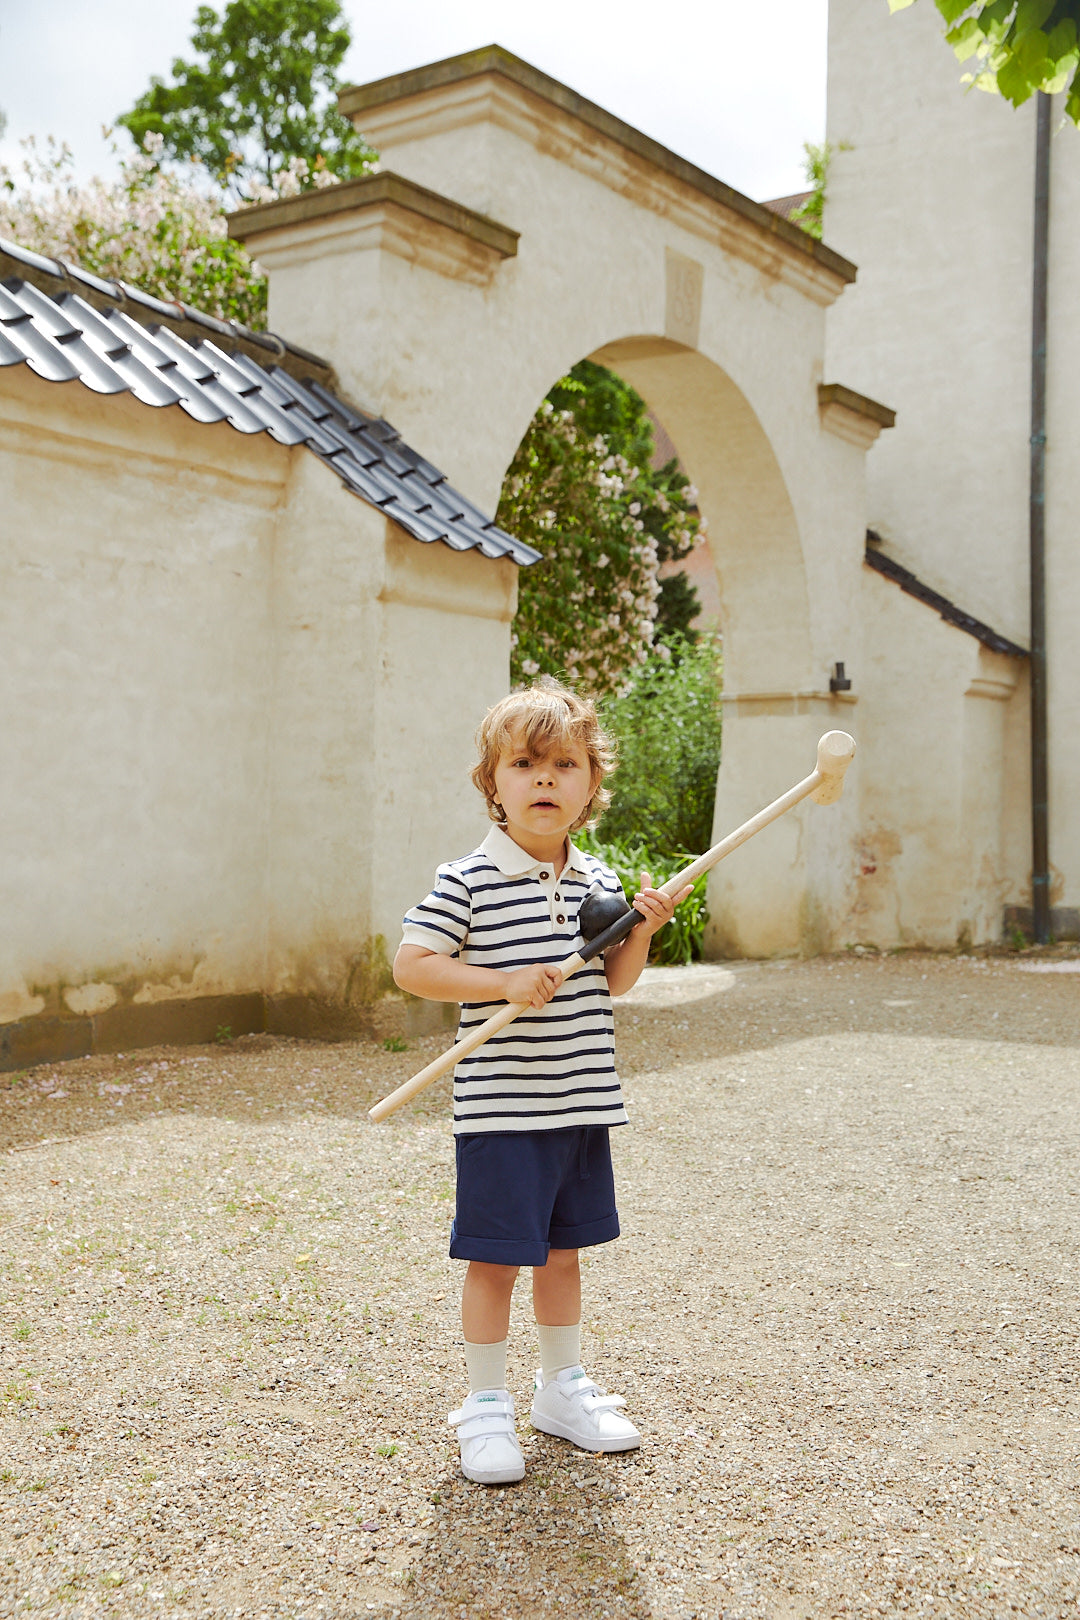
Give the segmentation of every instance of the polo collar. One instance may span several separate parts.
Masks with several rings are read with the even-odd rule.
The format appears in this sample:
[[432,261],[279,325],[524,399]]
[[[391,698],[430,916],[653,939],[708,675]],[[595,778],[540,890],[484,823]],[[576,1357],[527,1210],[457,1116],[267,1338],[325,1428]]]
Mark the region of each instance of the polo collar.
[[[480,847],[483,852],[504,876],[537,875],[541,869],[550,867],[551,863],[536,859],[523,849],[499,825],[493,825]],[[587,875],[583,856],[568,839],[568,857],[562,873],[573,870],[583,876]]]

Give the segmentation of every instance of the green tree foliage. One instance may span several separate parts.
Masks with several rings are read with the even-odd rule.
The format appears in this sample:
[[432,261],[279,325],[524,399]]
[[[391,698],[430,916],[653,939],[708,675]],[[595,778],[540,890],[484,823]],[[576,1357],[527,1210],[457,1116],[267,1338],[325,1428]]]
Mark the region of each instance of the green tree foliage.
[[[1052,95],[1067,90],[1065,112],[1075,122],[1080,124],[1080,0],[973,0],[934,0],[948,28],[945,37],[961,63],[975,59],[973,67],[961,80],[983,90],[999,93],[1015,107],[1020,105],[1038,90]],[[892,13],[907,8],[915,0],[888,0]]]
[[804,142],[804,175],[811,188],[809,196],[790,216],[791,221],[797,224],[808,234],[818,240],[822,239],[824,210],[830,165],[836,152],[850,149],[848,142],[832,143],[826,141],[820,144]]
[[668,657],[665,639],[683,628],[698,611],[697,597],[683,575],[678,578],[667,619],[660,616],[664,584],[656,576],[662,559],[686,556],[704,527],[695,511],[696,492],[673,461],[658,471],[651,468],[652,428],[643,401],[622,379],[586,361],[558,383],[533,419],[505,478],[496,520],[502,527],[544,553],[544,560],[521,573],[512,654],[513,679],[526,681],[541,672],[557,675],[602,697],[625,686],[633,670],[648,659],[655,644],[658,657]]
[[[615,870],[629,896],[636,891],[642,870],[648,870],[657,884],[665,881],[711,844],[715,791],[721,751],[720,656],[716,639],[703,636],[695,645],[673,637],[669,661],[651,658],[634,678],[628,691],[602,704],[603,721],[618,743],[618,767],[612,780],[613,802],[596,831],[579,835],[576,841],[599,855]],[[701,956],[706,922],[706,878],[701,878],[671,924],[653,939],[652,959],[667,963],[691,961]]]
[[72,176],[72,154],[51,140],[42,151],[32,139],[25,141],[21,175],[0,167],[0,234],[44,255],[61,258],[108,279],[121,280],[163,299],[177,299],[222,319],[235,319],[255,329],[265,325],[266,281],[240,244],[229,238],[220,197],[211,196],[158,164],[159,137],[147,136],[148,149],[123,160],[119,180],[78,183]]
[[651,658],[635,675],[627,692],[607,698],[601,706],[604,722],[618,743],[618,766],[612,781],[614,798],[597,832],[602,839],[639,840],[658,854],[701,853],[710,845],[721,745],[721,667],[719,647],[714,637],[703,636],[696,645],[674,638],[669,660]]
[[649,656],[656,612],[656,548],[641,519],[643,481],[639,470],[611,452],[603,436],[587,437],[570,411],[558,411],[545,399],[520,444],[505,479],[496,518],[500,526],[544,553],[541,561],[522,571],[512,644],[512,677],[526,682],[542,672],[557,675],[602,697],[625,683],[630,670]]
[[277,172],[303,159],[302,181],[325,171],[341,180],[363,174],[375,155],[336,108],[337,71],[352,40],[338,0],[228,0],[221,15],[205,4],[197,9],[192,42],[196,60],[174,59],[171,85],[156,76],[132,109],[118,119],[141,148],[148,133],[162,136],[164,155],[178,161],[203,164],[220,185],[231,185],[241,195],[250,195],[255,181],[271,185]]
[[[611,451],[639,470],[643,500],[641,516],[645,531],[655,542],[659,567],[684,559],[706,529],[696,511],[696,493],[674,459],[659,469],[653,469],[654,441],[653,426],[645,401],[623,378],[594,362],[582,361],[547,396],[556,410],[569,410],[580,429],[590,437],[602,435]],[[696,639],[691,623],[701,612],[699,597],[684,570],[660,578],[655,633],[660,642],[677,633]]]

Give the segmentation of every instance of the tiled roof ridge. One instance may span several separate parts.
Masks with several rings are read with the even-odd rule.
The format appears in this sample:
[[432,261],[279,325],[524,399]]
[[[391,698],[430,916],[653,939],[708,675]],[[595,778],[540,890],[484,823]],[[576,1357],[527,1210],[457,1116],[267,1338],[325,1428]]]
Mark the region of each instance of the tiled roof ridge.
[[222,320],[180,300],[163,300],[124,281],[102,278],[69,261],[40,254],[0,236],[0,273],[12,273],[5,261],[12,261],[17,275],[51,295],[56,281],[99,307],[101,301],[123,309],[142,324],[165,321],[179,328],[187,326],[222,337],[246,350],[255,349],[258,359],[271,354],[291,375],[310,376],[314,371],[320,380],[335,386],[334,368],[329,361],[268,331],[257,331],[233,319]]
[[813,191],[808,189],[800,192],[763,200],[762,206],[792,223],[799,223],[791,219],[792,215],[813,196]]
[[303,445],[336,473],[349,492],[383,512],[418,542],[442,542],[455,551],[477,550],[488,558],[509,557],[521,567],[539,560],[541,553],[503,531],[479,507],[451,487],[441,471],[411,448],[389,422],[344,400],[329,386],[334,376],[328,364],[275,338],[163,301],[16,248],[0,239],[0,271],[13,264],[32,273],[0,279],[0,369],[23,364],[48,383],[76,381],[102,396],[127,392],[147,407],[177,406],[196,423],[226,423],[241,434],[267,434],[285,447]]
[[865,563],[883,576],[898,584],[904,592],[938,611],[942,619],[977,639],[991,650],[1009,656],[1023,658],[1029,657],[1028,650],[1007,638],[967,612],[919,579],[916,575],[888,556],[881,550],[882,538],[875,530],[867,529]]

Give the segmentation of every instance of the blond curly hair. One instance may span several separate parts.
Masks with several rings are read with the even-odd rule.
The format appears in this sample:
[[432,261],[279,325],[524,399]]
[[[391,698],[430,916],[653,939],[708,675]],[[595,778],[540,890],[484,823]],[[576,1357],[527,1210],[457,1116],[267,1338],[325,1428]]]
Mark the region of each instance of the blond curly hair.
[[570,830],[575,833],[597,822],[610,803],[611,795],[603,780],[616,768],[616,743],[604,730],[593,702],[548,676],[529,687],[513,692],[488,711],[475,736],[479,760],[470,773],[472,782],[484,796],[490,820],[504,824],[507,815],[496,797],[495,769],[504,750],[516,735],[530,755],[542,755],[570,744],[583,746],[588,756],[594,787],[590,800]]

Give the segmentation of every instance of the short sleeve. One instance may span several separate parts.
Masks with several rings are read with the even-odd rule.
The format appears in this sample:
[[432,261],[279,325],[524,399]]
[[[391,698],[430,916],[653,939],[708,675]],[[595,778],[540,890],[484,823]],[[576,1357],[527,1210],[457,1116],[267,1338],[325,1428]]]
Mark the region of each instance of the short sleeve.
[[459,874],[450,865],[438,868],[435,885],[429,896],[406,913],[403,920],[402,943],[446,955],[457,955],[468,933],[471,919],[471,899],[469,890]]

